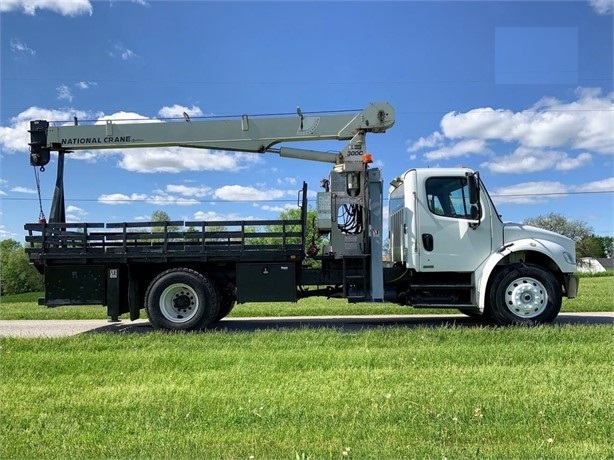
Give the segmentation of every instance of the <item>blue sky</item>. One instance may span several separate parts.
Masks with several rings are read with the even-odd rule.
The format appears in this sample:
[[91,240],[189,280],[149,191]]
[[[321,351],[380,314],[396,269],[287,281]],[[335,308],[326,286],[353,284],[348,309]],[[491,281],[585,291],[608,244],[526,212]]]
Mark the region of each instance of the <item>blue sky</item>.
[[[23,223],[38,221],[39,209],[34,173],[28,159],[28,124],[31,119],[70,120],[76,115],[81,119],[181,116],[184,111],[194,116],[278,113],[294,113],[298,105],[305,111],[361,109],[372,101],[387,101],[396,108],[396,125],[385,134],[371,134],[366,143],[386,181],[413,167],[466,166],[479,170],[504,220],[513,222],[553,212],[586,222],[599,235],[614,235],[614,179],[613,0],[577,1],[454,1],[344,1],[340,2],[270,1],[173,1],[4,0],[0,5],[1,68],[0,111],[0,238],[24,239]],[[174,219],[240,219],[273,218],[296,201],[296,193],[304,179],[315,193],[330,170],[327,164],[264,155],[167,148],[73,153],[67,157],[65,186],[68,220],[95,222],[148,220],[154,210],[164,210]],[[48,215],[55,178],[55,157],[40,178],[44,212]],[[309,143],[303,147],[323,151],[343,148],[344,142]]]

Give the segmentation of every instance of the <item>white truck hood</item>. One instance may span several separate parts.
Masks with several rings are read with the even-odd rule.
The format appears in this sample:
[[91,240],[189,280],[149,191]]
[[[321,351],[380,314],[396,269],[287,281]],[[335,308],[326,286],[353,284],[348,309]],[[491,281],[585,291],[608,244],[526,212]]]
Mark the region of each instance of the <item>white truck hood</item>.
[[551,242],[560,245],[566,251],[575,256],[575,242],[571,239],[567,237],[551,231],[527,225],[507,222],[509,223],[504,223],[503,234],[504,244],[512,243],[512,242],[525,239],[532,239]]

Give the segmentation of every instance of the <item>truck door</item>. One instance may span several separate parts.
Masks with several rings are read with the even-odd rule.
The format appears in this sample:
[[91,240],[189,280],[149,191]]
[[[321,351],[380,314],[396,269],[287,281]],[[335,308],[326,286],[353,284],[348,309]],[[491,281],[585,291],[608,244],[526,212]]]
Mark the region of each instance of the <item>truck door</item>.
[[489,217],[485,215],[490,208],[471,203],[467,178],[463,176],[449,177],[435,177],[427,177],[422,183],[424,188],[419,194],[418,213],[418,229],[419,263],[418,272],[473,272],[490,255],[492,248],[492,231]]

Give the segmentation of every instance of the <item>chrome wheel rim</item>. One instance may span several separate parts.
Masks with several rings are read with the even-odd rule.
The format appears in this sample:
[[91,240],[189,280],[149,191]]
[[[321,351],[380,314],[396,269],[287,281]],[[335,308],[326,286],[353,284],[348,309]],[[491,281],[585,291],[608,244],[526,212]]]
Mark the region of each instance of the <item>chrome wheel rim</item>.
[[188,285],[181,283],[177,283],[169,286],[163,291],[160,297],[160,310],[162,314],[166,319],[175,323],[184,323],[192,319],[198,311],[200,305],[196,291]]
[[547,306],[548,302],[548,296],[546,288],[541,282],[534,278],[528,277],[523,277],[515,280],[508,285],[505,292],[505,303],[510,312],[519,317],[524,318],[533,318],[543,313]]

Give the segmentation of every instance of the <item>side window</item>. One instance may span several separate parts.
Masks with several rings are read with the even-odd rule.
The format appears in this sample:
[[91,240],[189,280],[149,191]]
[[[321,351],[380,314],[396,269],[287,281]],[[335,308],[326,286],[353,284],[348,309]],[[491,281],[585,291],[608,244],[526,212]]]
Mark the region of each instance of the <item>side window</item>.
[[467,179],[463,177],[437,177],[426,180],[426,191],[429,210],[434,214],[447,217],[469,219],[476,219],[480,217],[480,211],[474,204],[473,207],[470,203]]
[[431,195],[429,198],[429,207],[432,212],[438,215],[442,215],[443,216],[447,214],[444,211],[443,207],[437,195]]
[[399,187],[393,191],[390,196],[389,203],[389,215],[391,215],[405,206],[404,193],[403,187]]

